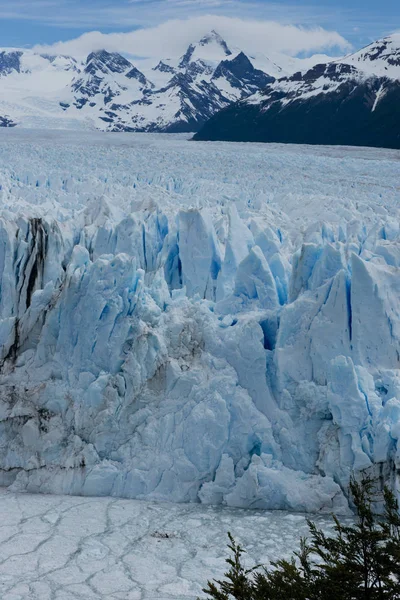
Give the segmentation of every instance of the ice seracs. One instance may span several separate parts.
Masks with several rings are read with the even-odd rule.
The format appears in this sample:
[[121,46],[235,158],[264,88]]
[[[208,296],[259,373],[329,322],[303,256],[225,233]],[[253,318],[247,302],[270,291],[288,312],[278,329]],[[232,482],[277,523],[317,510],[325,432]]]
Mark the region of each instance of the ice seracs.
[[366,469],[396,488],[400,405],[399,254],[397,155],[363,150],[302,149],[216,144],[196,144],[175,136],[67,136],[54,138],[47,132],[30,134],[5,130],[0,147],[1,202],[0,253],[0,431],[0,482],[17,491],[119,496],[180,502],[221,503],[230,506],[315,511],[348,511],[346,496],[350,474]]

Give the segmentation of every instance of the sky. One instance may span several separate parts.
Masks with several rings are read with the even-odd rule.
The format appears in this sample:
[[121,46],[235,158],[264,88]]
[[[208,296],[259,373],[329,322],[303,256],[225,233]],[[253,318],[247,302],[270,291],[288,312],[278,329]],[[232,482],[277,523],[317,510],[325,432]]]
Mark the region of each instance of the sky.
[[278,51],[295,56],[306,56],[318,52],[339,55],[366,45],[372,41],[400,29],[400,0],[299,0],[270,1],[266,0],[12,0],[0,0],[0,46],[5,47],[29,47],[48,48],[70,54],[81,55],[102,47],[144,57],[178,55],[187,43],[195,41],[211,29],[216,29],[227,41],[254,52]]

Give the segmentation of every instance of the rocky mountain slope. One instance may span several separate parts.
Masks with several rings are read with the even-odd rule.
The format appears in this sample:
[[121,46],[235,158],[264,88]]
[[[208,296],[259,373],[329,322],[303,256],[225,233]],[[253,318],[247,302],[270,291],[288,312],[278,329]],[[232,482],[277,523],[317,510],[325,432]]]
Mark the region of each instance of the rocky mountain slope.
[[[0,52],[0,125],[9,127],[14,125],[49,127],[94,128],[111,131],[195,131],[217,111],[264,88],[275,78],[255,65],[259,59],[252,59],[238,49],[231,49],[217,32],[213,31],[196,43],[190,44],[183,56],[177,60],[166,59],[158,61],[145,74],[120,53],[101,50],[90,53],[83,63],[69,57],[40,55],[30,51],[10,50]],[[281,74],[283,69],[264,57],[262,61],[263,69],[270,66],[273,74]]]
[[373,43],[362,50],[340,60],[325,64],[319,64],[304,72],[299,72],[272,82],[263,90],[228,107],[213,117],[196,136],[196,139],[211,140],[278,142],[377,146],[395,148],[400,148],[400,33]]

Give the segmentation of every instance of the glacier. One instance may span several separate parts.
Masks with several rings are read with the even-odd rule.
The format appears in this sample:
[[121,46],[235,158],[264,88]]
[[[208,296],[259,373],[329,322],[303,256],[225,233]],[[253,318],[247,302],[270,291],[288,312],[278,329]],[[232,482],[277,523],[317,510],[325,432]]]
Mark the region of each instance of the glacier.
[[0,140],[0,483],[11,491],[118,497],[177,502],[196,502],[245,508],[348,513],[347,487],[351,473],[369,472],[397,490],[400,447],[400,308],[399,152],[358,148],[319,148],[253,144],[193,143],[183,135],[117,134],[7,130]]

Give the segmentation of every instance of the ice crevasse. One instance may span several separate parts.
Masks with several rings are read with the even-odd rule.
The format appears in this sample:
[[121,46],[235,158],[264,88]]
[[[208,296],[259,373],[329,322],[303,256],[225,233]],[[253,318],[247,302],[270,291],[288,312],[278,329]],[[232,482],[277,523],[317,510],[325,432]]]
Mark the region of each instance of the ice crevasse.
[[154,203],[117,219],[105,197],[81,210],[72,223],[45,217],[3,216],[0,223],[0,483],[16,491],[116,496],[182,502],[198,502],[255,508],[347,512],[346,490],[352,472],[368,471],[395,486],[399,466],[400,406],[400,230],[391,220],[374,227],[358,223],[330,226],[324,223],[308,228],[298,248],[292,246],[279,229],[260,217],[243,218],[233,204],[217,216],[206,208],[180,208],[174,213]]

